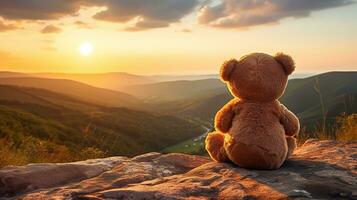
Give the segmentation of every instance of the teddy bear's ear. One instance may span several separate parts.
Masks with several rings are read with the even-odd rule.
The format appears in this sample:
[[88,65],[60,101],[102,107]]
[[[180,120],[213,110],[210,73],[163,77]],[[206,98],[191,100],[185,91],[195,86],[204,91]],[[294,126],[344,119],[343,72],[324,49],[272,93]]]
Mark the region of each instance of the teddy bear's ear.
[[220,72],[221,80],[225,81],[229,81],[231,73],[233,72],[233,70],[238,63],[239,62],[235,59],[230,59],[232,60],[225,61],[221,67]]
[[291,57],[291,56],[281,53],[277,53],[274,57],[277,61],[278,62],[282,65],[284,70],[287,75],[293,74],[292,73],[295,69],[295,63]]

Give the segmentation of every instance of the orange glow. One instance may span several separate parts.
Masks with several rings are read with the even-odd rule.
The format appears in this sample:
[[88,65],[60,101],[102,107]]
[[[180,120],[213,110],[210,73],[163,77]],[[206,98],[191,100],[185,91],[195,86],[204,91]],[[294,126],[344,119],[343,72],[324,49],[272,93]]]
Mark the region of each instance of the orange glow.
[[[169,27],[133,32],[122,30],[123,24],[103,22],[92,19],[91,16],[104,8],[82,9],[79,16],[72,16],[55,20],[51,23],[60,27],[62,32],[50,34],[41,34],[39,30],[44,27],[44,23],[22,23],[22,29],[4,32],[0,32],[0,70],[5,70],[31,72],[85,72],[89,73],[121,71],[144,74],[183,73],[216,73],[223,60],[233,57],[237,58],[251,52],[263,52],[274,54],[280,50],[293,56],[297,63],[297,72],[344,70],[356,70],[357,57],[354,55],[357,50],[357,41],[355,37],[357,29],[351,28],[350,32],[346,33],[346,27],[351,27],[354,22],[346,20],[342,24],[340,19],[332,20],[325,17],[333,16],[330,10],[319,13],[310,18],[284,20],[280,25],[266,25],[244,30],[211,28],[198,25],[194,16],[189,16],[183,19],[181,23],[173,24]],[[84,21],[80,28],[73,23],[78,21]],[[82,45],[83,41],[90,41],[91,45]],[[87,57],[77,55],[79,46],[81,46],[80,54]],[[350,10],[354,6],[341,9]]]

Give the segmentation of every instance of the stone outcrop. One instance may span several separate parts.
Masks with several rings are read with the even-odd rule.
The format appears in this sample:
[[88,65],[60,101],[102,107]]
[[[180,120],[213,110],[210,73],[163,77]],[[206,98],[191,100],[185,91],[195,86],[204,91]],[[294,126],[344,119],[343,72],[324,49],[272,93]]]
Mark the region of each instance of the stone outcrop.
[[272,171],[243,169],[228,163],[214,163],[208,157],[180,154],[170,154],[150,153],[132,158],[116,157],[61,164],[33,164],[20,167],[11,166],[0,169],[0,195],[5,199],[121,199],[357,199],[357,142],[342,142],[309,140],[295,151],[294,156],[279,169]]

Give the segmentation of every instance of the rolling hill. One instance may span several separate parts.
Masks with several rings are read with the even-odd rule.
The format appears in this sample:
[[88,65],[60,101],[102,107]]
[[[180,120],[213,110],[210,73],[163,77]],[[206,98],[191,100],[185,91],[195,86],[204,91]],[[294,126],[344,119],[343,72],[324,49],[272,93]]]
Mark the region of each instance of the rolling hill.
[[97,110],[100,106],[96,104],[89,103],[81,100],[58,93],[43,89],[38,88],[34,88],[22,87],[10,85],[0,85],[0,100],[3,104],[6,102],[15,102],[21,104],[21,103],[28,104],[32,104],[39,105],[44,107],[62,109],[71,109],[79,111],[87,112]]
[[[225,84],[215,77],[220,77],[217,75],[203,75],[201,76],[180,76],[176,77],[176,78],[184,78],[181,80],[171,80],[163,82],[143,84],[139,84],[131,85],[122,89],[125,92],[145,101],[150,102],[163,103],[179,101],[183,104],[182,100],[188,100],[205,98],[213,96],[218,95],[223,92],[227,91]],[[298,74],[293,77],[305,77],[311,74]],[[165,76],[161,79],[165,81]],[[174,78],[176,76],[170,77]]]
[[97,87],[113,90],[120,91],[124,89],[133,85],[149,84],[154,83],[171,81],[192,80],[197,80],[213,78],[217,77],[217,74],[197,75],[139,75],[122,72],[98,73],[25,73],[5,71],[0,71],[0,78],[23,78],[25,77],[55,79],[64,79],[76,81],[80,82]]
[[[218,74],[188,75],[140,75],[123,72],[96,73],[25,73],[5,71],[0,71],[0,78],[24,78],[24,77],[56,79],[66,79],[84,83],[93,86],[117,91],[128,90],[130,91],[130,87],[137,88],[138,85],[143,85],[146,87],[157,88],[158,91],[163,85],[160,84],[156,85],[155,84],[163,82],[173,82],[190,81],[210,79],[217,79]],[[308,73],[298,73],[293,75],[289,78],[302,78],[313,75]],[[164,95],[166,93],[160,93]]]
[[0,78],[12,78],[27,77],[31,77],[31,75],[26,73],[17,72],[5,71],[0,71]]
[[[285,93],[280,100],[288,107],[299,116],[300,119],[308,126],[317,126],[321,123],[323,114],[322,111],[322,104],[325,108],[325,115],[331,126],[334,124],[334,118],[342,113],[351,114],[357,112],[357,72],[330,72],[303,79],[296,79],[290,81]],[[320,93],[315,87],[319,87]]]
[[84,101],[106,106],[123,107],[136,107],[140,105],[139,100],[132,96],[128,94],[121,92],[105,89],[94,87],[86,84],[71,80],[63,79],[34,78],[32,77],[16,77],[14,78],[0,78],[0,84],[5,85],[12,85],[29,87],[46,89],[54,92],[64,94],[68,96],[76,98]]
[[144,100],[151,102],[159,102],[159,103],[171,101],[182,100],[187,99],[198,98],[212,95],[217,93],[217,92],[226,90],[225,86],[220,80],[216,79],[205,79],[201,80],[195,80],[191,81],[185,80],[165,82],[150,84],[133,85],[123,90],[125,92]]
[[128,86],[136,84],[144,84],[156,82],[149,77],[121,72],[111,72],[113,73],[91,74],[87,74],[83,73],[83,74],[49,73],[39,73],[29,74],[32,76],[42,78],[68,79],[80,82],[91,85],[97,87],[104,88],[112,90],[119,91]]
[[[196,80],[214,78],[218,76],[216,74],[198,75],[142,75],[132,74],[124,72],[111,72],[109,73],[98,73],[88,74],[84,73],[80,74],[80,73],[75,74],[65,73],[39,73],[27,74],[27,76],[31,76],[43,78],[50,78],[69,79],[81,82],[98,87],[114,90],[120,91],[127,87],[132,85],[145,84],[155,83],[162,82],[184,80]],[[1,78],[1,72],[0,75]]]
[[104,155],[134,155],[150,151],[158,151],[168,145],[172,145],[200,134],[203,130],[200,124],[176,117],[122,108],[105,107],[84,101],[73,97],[43,89],[4,85],[0,85],[0,152],[1,156],[0,165],[4,165],[4,158],[7,154],[11,158],[20,158],[24,163],[31,162],[60,162]]

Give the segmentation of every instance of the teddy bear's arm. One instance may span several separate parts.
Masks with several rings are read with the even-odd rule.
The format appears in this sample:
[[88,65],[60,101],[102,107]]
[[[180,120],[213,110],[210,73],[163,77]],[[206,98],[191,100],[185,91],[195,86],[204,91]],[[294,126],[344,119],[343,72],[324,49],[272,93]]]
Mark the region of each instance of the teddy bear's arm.
[[283,105],[281,105],[282,111],[282,115],[280,120],[283,126],[284,126],[285,134],[288,136],[292,136],[297,135],[300,129],[300,124],[298,118],[289,110]]
[[229,102],[218,111],[215,117],[215,129],[223,133],[227,133],[229,129],[230,129],[232,124],[232,120],[235,114],[234,110],[237,103],[237,100],[233,100]]

